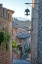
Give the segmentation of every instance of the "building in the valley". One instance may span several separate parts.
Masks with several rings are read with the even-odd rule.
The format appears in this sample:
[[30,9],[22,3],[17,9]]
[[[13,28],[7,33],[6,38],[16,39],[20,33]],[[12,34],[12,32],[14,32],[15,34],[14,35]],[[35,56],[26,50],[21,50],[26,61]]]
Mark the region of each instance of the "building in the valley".
[[31,21],[29,20],[25,20],[21,21],[23,20],[18,20],[17,18],[13,18],[13,21],[17,23],[19,26],[23,27],[24,26],[28,28],[31,28]]
[[[1,5],[3,4],[0,4],[0,30],[3,28],[7,28],[9,33],[11,34],[12,24],[12,15],[14,12],[14,11],[6,8]],[[12,43],[10,38],[9,49],[8,51],[7,51],[2,48],[0,48],[0,64],[11,64],[12,60]]]
[[[30,38],[30,33],[29,30],[31,26],[31,24],[30,24],[31,22],[30,21],[27,21],[27,24],[26,21],[19,21],[16,19],[12,22],[12,38],[13,40],[17,41],[19,48],[24,53],[24,46],[25,46],[25,44],[28,44],[28,45],[31,44],[31,40],[30,40],[31,38]],[[29,22],[30,22],[30,23]],[[28,27],[27,27],[28,26]],[[24,45],[24,46],[23,46]]]
[[13,21],[12,24],[12,39],[15,40],[16,40],[17,33],[18,29],[18,24],[17,23]]
[[26,33],[20,32],[18,32],[17,37],[16,35],[18,44],[19,48],[18,46],[19,50],[23,53],[24,56],[25,52],[25,48],[28,48],[30,35]]
[[[30,33],[30,31],[29,31],[31,28],[30,29],[31,25],[31,21],[27,21],[27,24],[26,21],[18,21],[16,18],[12,23],[12,31],[13,39],[16,37],[15,34],[16,36],[18,32]],[[27,28],[27,26],[28,26],[28,27]]]

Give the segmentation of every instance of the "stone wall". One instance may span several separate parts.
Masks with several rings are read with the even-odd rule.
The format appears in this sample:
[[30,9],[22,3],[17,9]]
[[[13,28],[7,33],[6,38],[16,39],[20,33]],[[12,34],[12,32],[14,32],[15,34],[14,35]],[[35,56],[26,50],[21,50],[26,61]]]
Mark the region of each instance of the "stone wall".
[[[31,34],[31,61],[33,64],[37,64],[37,43],[38,37],[37,39],[38,35],[38,4],[33,4],[32,11],[32,24],[31,22],[32,26],[31,24],[32,29]],[[32,0],[33,3],[39,3],[39,0]]]
[[[12,58],[12,44],[10,39],[9,47],[10,47],[8,51],[7,52],[4,48],[0,47],[0,64],[11,64]],[[2,17],[0,17],[0,31],[3,27],[6,28],[7,26],[9,33],[10,31],[10,35],[11,33],[12,23],[10,22],[6,19]]]
[[39,0],[39,10],[38,17],[39,15],[38,22],[38,36],[37,49],[37,64],[42,64],[42,0]]
[[30,32],[25,30],[26,29],[18,28],[12,28],[12,39],[15,40],[16,40],[16,37],[19,32],[28,33]]
[[10,54],[9,50],[7,51],[4,49],[0,47],[0,64],[10,64]]

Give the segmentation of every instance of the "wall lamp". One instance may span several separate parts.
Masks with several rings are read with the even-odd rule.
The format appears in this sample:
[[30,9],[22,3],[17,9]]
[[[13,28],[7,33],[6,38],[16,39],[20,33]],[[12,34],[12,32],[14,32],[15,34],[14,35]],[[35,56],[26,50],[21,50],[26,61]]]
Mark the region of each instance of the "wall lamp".
[[[25,14],[26,16],[30,15],[30,11],[27,6],[27,9],[25,9]],[[28,6],[28,4],[40,4],[38,3],[24,3]],[[37,10],[36,9],[36,11],[37,11]]]

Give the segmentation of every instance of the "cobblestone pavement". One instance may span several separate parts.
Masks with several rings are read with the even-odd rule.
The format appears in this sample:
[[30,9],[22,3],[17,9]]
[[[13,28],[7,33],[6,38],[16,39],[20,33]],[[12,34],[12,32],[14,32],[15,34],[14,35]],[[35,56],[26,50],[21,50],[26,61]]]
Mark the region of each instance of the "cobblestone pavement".
[[13,60],[12,64],[31,64],[31,63],[25,60],[21,59],[13,59]]

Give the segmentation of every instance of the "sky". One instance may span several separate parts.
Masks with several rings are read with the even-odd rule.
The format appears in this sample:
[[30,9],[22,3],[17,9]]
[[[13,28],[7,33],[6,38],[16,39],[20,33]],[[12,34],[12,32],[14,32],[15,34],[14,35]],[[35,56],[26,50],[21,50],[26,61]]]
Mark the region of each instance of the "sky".
[[19,17],[26,18],[30,20],[31,18],[31,8],[28,4],[28,7],[30,11],[30,15],[29,16],[25,16],[25,12],[24,12],[27,7],[27,5],[23,3],[28,3],[26,2],[31,3],[33,1],[31,0],[0,0],[0,4],[3,4],[3,7],[5,7],[14,11],[16,12],[13,14],[13,17]]

